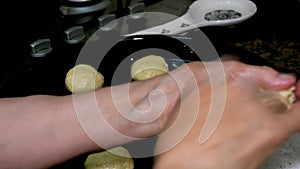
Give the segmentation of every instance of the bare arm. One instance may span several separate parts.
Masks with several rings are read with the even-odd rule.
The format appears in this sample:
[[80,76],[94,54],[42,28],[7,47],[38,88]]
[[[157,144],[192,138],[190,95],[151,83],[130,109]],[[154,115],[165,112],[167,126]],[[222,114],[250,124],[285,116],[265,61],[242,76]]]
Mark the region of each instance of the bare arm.
[[[173,115],[180,107],[178,101],[183,101],[182,107],[189,104],[195,102],[194,97],[195,91],[192,87],[193,83],[206,93],[210,91],[205,89],[211,84],[202,63],[189,63],[189,67],[183,66],[167,75],[163,75],[147,81],[142,81],[111,87],[104,88],[92,93],[86,93],[70,96],[32,96],[20,98],[12,98],[0,99],[0,150],[1,148],[0,160],[1,168],[47,168],[64,161],[84,153],[110,147],[115,146],[159,134],[166,129],[169,119],[172,119]],[[226,68],[227,74],[230,79],[232,92],[228,102],[240,100],[232,96],[236,91],[240,97],[240,92],[231,84],[238,84],[237,86],[246,88],[250,86],[252,82],[260,81],[259,84],[266,85],[262,87],[280,90],[296,83],[293,77],[284,78],[275,72],[258,68],[232,63],[227,63]],[[157,163],[156,167],[162,166],[173,167],[165,160],[159,160],[160,159],[174,159],[183,157],[181,151],[178,153],[168,153],[164,154],[158,159]],[[185,152],[194,151],[193,144],[187,144],[184,148]],[[99,114],[98,118],[82,118],[91,114]],[[229,135],[228,140],[236,140],[241,139],[234,135]],[[251,154],[246,154],[244,157],[251,161]],[[299,86],[296,91],[298,98],[300,95]],[[232,118],[228,118],[228,124],[232,124]],[[200,109],[206,109],[207,105],[203,104]],[[164,109],[155,109],[162,105]],[[282,132],[283,136],[287,136],[288,133]],[[216,149],[215,153],[219,154],[220,150]],[[251,91],[246,99],[252,96]],[[246,108],[249,103],[243,102]],[[294,129],[300,127],[295,124]],[[276,145],[269,149],[274,150]],[[213,159],[209,165],[214,164]],[[201,98],[207,98],[208,94]],[[128,98],[130,98],[130,104],[128,104]],[[231,105],[228,108],[236,107]],[[201,154],[201,150],[196,152]],[[217,70],[212,66],[213,70]],[[175,167],[177,163],[173,163]],[[187,163],[196,165],[195,163]],[[216,156],[211,156],[212,159]]]
[[[18,98],[6,98],[0,99],[0,160],[1,168],[46,168],[72,158],[86,152],[104,149],[96,140],[92,140],[83,129],[81,122],[77,116],[78,111],[84,110],[87,113],[94,113],[95,109],[90,107],[91,103],[87,101],[91,94],[85,93],[74,96],[47,96],[41,95]],[[138,107],[142,110],[147,109],[149,93],[155,89],[159,89],[168,95],[168,104],[161,118],[146,124],[129,121],[118,113],[123,112],[128,114],[132,113],[131,105],[127,105],[126,96],[120,97],[116,100],[121,103],[118,109],[114,106],[114,101],[112,95],[112,88],[104,88],[95,92],[96,101],[101,114],[104,119],[99,119],[99,121],[106,121],[107,125],[119,132],[130,137],[126,138],[118,136],[104,128],[96,130],[98,138],[102,138],[101,143],[106,146],[115,146],[139,139],[140,138],[149,137],[157,134],[163,129],[169,116],[173,106],[179,98],[178,89],[176,85],[168,85],[167,89],[165,83],[169,83],[173,81],[167,74],[166,77],[159,77],[146,82],[135,82],[130,85],[130,97],[132,106]],[[115,86],[113,91],[120,91],[127,90],[128,85]],[[80,106],[75,106],[75,99],[78,105],[78,99]],[[136,114],[138,119],[140,115],[137,111]],[[76,107],[81,109],[75,110]]]
[[42,168],[57,163],[74,156],[82,153],[95,147],[92,142],[84,133],[79,124],[73,109],[71,97],[39,96],[29,96],[31,97],[17,98],[1,99],[0,103],[1,113],[0,123],[1,127],[0,137],[1,139],[0,144],[2,152],[0,156],[1,168]]

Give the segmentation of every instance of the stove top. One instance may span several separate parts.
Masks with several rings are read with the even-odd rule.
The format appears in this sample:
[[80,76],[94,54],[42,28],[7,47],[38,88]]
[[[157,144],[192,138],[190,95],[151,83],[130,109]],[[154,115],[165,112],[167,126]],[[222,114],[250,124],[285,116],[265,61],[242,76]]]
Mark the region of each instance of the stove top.
[[[101,27],[108,22],[134,13],[143,11],[150,12],[161,12],[169,14],[173,16],[180,16],[186,12],[189,6],[194,0],[130,0],[126,1],[92,0],[45,0],[43,3],[37,0],[32,0],[34,5],[22,6],[16,6],[15,10],[16,16],[7,16],[4,20],[7,24],[3,25],[4,34],[2,38],[5,43],[1,45],[2,56],[0,64],[0,97],[19,96],[23,96],[35,94],[48,94],[61,95],[68,94],[65,90],[64,82],[63,82],[65,74],[74,65],[81,50],[86,41]],[[271,15],[272,11],[280,8],[282,2],[276,1],[274,9],[269,7],[258,0],[254,0],[258,7],[258,11],[256,15],[245,22],[238,25],[226,27],[206,27],[201,29],[210,39],[220,54],[229,50],[225,42],[232,47],[239,44],[248,45],[252,37],[271,40],[275,33],[285,37],[298,38],[300,33],[296,33],[299,29],[299,23],[297,19],[292,22],[290,17],[287,21],[282,19],[284,23],[279,25]],[[258,57],[250,57],[251,53],[249,45],[242,52],[249,54],[248,61],[263,64],[268,63]],[[290,11],[294,19],[300,16],[296,9],[297,5],[292,5]],[[275,15],[280,18],[289,16],[289,12],[286,11]],[[287,36],[287,32],[294,32],[291,36]],[[235,48],[231,50],[239,51],[240,48]],[[6,2],[10,5],[13,5],[12,2]],[[286,7],[288,3],[284,3]]]
[[111,20],[142,11],[153,11],[170,13],[179,16],[187,10],[187,8],[192,1],[188,0],[175,2],[170,0],[149,0],[139,1],[135,0],[123,2],[124,1],[98,0],[66,0],[62,1],[56,0],[46,0],[42,2],[35,0],[31,6],[16,6],[15,16],[10,16],[6,18],[4,28],[5,33],[3,38],[5,42],[1,47],[2,55],[2,60],[0,63],[0,97],[25,96],[35,94],[44,94],[61,95],[70,94],[65,90],[64,81],[65,73],[72,67],[73,67],[81,49],[85,43],[99,28],[103,22],[108,22],[100,19],[103,15],[110,15],[114,17],[105,19]]

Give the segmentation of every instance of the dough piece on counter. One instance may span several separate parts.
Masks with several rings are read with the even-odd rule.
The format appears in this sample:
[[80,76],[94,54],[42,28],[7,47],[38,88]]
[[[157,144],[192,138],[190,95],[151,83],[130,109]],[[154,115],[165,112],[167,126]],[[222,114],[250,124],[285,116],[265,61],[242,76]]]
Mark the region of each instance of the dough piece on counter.
[[85,169],[133,169],[134,167],[134,163],[129,152],[123,147],[120,146],[115,148],[105,151],[97,153],[90,154],[87,158],[84,164]]
[[78,64],[68,71],[66,75],[65,82],[66,88],[73,93],[76,93],[88,91],[95,90],[102,87],[104,83],[104,78],[102,74],[98,72],[95,68],[89,65],[83,64]]
[[287,109],[290,109],[295,101],[296,101],[296,97],[294,93],[295,88],[296,90],[295,86],[290,87],[288,90],[283,90],[278,92],[278,97],[287,107]]
[[149,55],[139,59],[134,62],[131,67],[131,77],[135,80],[146,80],[162,74],[168,72],[168,66],[164,58],[160,56],[153,55]]

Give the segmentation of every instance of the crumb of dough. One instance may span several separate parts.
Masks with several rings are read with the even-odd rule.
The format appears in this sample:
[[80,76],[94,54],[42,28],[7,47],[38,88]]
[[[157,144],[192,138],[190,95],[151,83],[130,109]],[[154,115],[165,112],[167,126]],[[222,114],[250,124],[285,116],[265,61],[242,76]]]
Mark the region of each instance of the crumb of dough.
[[85,169],[133,169],[134,167],[134,163],[129,152],[124,147],[120,146],[119,146],[106,151],[90,154],[87,158],[84,164]]
[[152,55],[148,55],[150,56],[146,56],[139,59],[134,62],[131,67],[131,77],[135,80],[146,80],[154,77],[168,72],[168,66],[164,58],[160,56]]
[[89,65],[85,64],[78,64],[68,71],[66,75],[65,82],[66,87],[70,92],[75,93],[84,92],[88,91],[95,90],[102,87],[104,83],[104,79],[103,75],[99,72],[93,67]]
[[[263,99],[263,103],[273,105],[271,104],[276,105],[278,102],[279,101],[285,105],[287,109],[291,109],[293,105],[293,104],[296,100],[296,96],[294,92],[294,91],[296,88],[297,87],[293,86],[288,89],[275,92],[275,97],[277,98],[272,97]],[[273,93],[272,96],[274,96],[274,91],[267,91],[262,88],[260,88],[261,93],[262,92],[266,91],[265,92]]]
[[289,89],[280,91],[278,92],[278,96],[281,101],[286,105],[288,109],[290,109],[295,101],[296,101],[296,97],[294,93],[295,88],[296,90],[295,86],[290,87]]

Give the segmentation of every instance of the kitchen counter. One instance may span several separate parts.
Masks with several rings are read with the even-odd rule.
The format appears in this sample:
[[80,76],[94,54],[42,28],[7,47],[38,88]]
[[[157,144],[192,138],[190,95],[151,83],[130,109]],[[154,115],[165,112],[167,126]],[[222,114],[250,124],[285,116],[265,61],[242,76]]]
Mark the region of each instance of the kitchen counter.
[[278,70],[282,72],[294,73],[298,75],[299,75],[300,71],[300,44],[298,41],[288,40],[280,40],[275,36],[271,39],[255,39],[244,42],[240,42],[230,43],[230,44],[240,48],[243,48],[248,51],[253,53],[253,54],[266,60],[267,60],[270,65],[271,66]]
[[207,32],[207,36],[218,46],[222,46],[224,43],[230,47],[231,51],[227,49],[215,47],[222,52],[229,52],[238,53],[246,63],[254,63],[260,65],[268,65],[281,72],[292,73],[299,76],[300,72],[300,0],[291,0],[285,1],[279,0],[271,1],[253,0],[257,5],[258,11],[253,17],[243,23],[231,27],[221,28],[215,27],[203,28],[204,32]]

